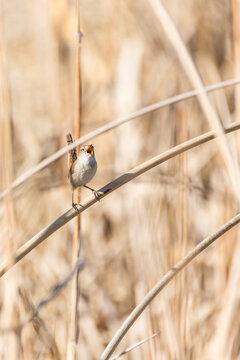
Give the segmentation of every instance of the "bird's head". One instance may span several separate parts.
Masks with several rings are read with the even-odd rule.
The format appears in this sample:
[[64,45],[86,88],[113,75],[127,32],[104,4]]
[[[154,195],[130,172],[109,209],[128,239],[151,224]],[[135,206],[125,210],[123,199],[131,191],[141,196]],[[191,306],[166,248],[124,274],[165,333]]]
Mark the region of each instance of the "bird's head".
[[83,145],[80,149],[80,153],[86,153],[92,156],[94,156],[94,148],[92,144],[90,145]]

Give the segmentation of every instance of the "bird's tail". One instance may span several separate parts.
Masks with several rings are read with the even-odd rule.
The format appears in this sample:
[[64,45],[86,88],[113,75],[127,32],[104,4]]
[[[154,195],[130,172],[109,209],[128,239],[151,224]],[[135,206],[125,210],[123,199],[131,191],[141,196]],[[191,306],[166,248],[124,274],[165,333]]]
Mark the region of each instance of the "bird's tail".
[[[68,170],[70,170],[72,166],[72,165],[75,161],[77,158],[77,152],[75,147],[74,149],[70,150],[68,154]],[[67,140],[67,144],[70,145],[74,141],[71,134],[72,133],[68,133],[66,136]]]

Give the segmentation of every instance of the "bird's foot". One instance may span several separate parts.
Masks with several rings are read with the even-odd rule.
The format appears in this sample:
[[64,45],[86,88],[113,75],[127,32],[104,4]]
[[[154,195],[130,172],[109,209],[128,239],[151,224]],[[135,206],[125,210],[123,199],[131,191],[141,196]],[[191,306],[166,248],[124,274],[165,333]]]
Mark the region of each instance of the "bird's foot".
[[83,185],[84,187],[92,191],[95,197],[98,201],[100,201],[101,195],[99,192],[90,187],[86,185]]
[[80,214],[80,210],[79,209],[77,206],[78,205],[82,206],[79,204],[72,203],[72,207]]
[[93,190],[93,193],[95,197],[99,202],[101,197],[101,196],[99,192],[95,190]]

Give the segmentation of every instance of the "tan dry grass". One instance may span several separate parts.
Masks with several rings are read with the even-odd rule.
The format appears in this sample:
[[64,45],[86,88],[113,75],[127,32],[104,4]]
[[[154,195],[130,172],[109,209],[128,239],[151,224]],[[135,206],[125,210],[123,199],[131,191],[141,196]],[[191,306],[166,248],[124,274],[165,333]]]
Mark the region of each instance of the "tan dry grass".
[[[235,213],[231,185],[215,144],[211,142],[189,152],[187,158],[171,160],[111,195],[99,204],[83,214],[83,254],[87,259],[87,264],[81,275],[81,315],[79,348],[84,359],[96,359],[123,320],[153,285],[195,242],[210,233]],[[75,7],[65,0],[45,2],[21,2],[3,0],[1,13],[2,35],[6,50],[7,74],[12,101],[10,105],[13,116],[13,130],[12,134],[14,174],[15,178],[64,145],[66,133],[72,129],[74,108],[73,95],[74,63],[73,56]],[[226,239],[210,249],[164,291],[163,295],[152,302],[150,310],[138,320],[123,344],[123,348],[159,330],[161,335],[154,339],[154,346],[146,344],[130,353],[133,359],[168,358],[197,358],[212,359],[219,350],[218,359],[235,359],[239,357],[238,343],[239,331],[237,316],[238,287],[238,231],[233,231]],[[136,78],[127,77],[122,96],[131,88],[138,92],[136,104],[138,108],[189,90],[189,85],[169,44],[147,2],[118,1],[104,0],[100,2],[81,1],[81,11],[84,37],[82,51],[83,63],[83,135],[116,117],[116,73],[123,47],[130,38],[141,44],[141,60]],[[127,141],[119,140],[115,131],[102,135],[94,140],[99,168],[92,186],[99,187],[126,171],[130,158],[120,162],[119,151],[127,156],[129,151],[134,166],[172,147],[185,136],[191,138],[207,131],[207,124],[195,99],[185,103],[182,111],[173,105],[150,114],[140,122],[135,122],[120,131],[127,134]],[[233,77],[233,44],[237,40],[232,37],[231,4],[223,1],[199,2],[187,0],[182,7],[176,0],[170,0],[166,5],[206,84]],[[67,175],[66,163],[63,159],[56,162],[17,189],[15,202],[17,227],[16,248],[71,206],[71,195],[66,183]],[[64,275],[71,266],[71,247],[72,223],[53,234],[53,239],[42,245],[16,266],[16,271],[33,304],[37,303]],[[41,311],[41,316],[56,344],[61,358],[66,358],[69,314],[70,292],[68,287],[62,294]],[[22,358],[44,358],[48,355],[42,342],[30,324],[22,333]],[[235,95],[232,89],[226,89],[219,99],[211,100],[221,119],[235,119]],[[5,221],[0,237],[4,239],[11,223]],[[6,292],[9,284],[1,279],[2,290]],[[24,318],[24,309],[19,305],[19,317]],[[0,188],[5,189],[7,185],[1,181]],[[1,130],[1,144],[5,136]],[[5,211],[1,202],[1,214]]]

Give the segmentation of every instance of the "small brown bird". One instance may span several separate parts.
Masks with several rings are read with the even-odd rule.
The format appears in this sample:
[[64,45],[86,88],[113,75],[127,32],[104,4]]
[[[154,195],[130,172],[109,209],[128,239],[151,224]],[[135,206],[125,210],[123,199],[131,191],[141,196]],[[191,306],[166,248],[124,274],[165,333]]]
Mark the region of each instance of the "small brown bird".
[[[97,163],[95,157],[94,149],[93,145],[83,145],[80,149],[79,156],[77,156],[76,148],[69,151],[68,158],[68,165],[69,171],[68,176],[69,182],[72,188],[72,206],[77,210],[78,210],[74,201],[74,190],[79,187],[82,186],[89,189],[94,192],[95,197],[99,200],[99,196],[97,192],[85,184],[89,183],[96,173],[97,169]],[[66,135],[68,145],[73,143],[73,139],[70,133]]]

